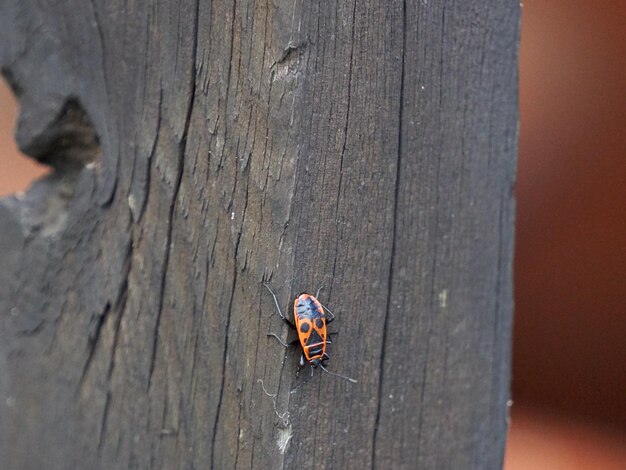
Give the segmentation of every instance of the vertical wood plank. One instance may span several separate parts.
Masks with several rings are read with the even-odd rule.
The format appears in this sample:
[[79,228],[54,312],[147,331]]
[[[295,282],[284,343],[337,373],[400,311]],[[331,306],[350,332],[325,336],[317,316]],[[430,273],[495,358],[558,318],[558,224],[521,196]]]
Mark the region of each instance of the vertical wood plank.
[[[233,1],[59,2],[53,5],[27,0],[6,0],[0,7],[0,67],[20,100],[21,112],[16,137],[21,149],[56,169],[22,196],[0,200],[0,463],[10,468],[499,468],[506,438],[512,306],[511,277],[514,202],[512,193],[517,137],[517,54],[519,6],[516,2],[353,1],[348,3]],[[337,313],[329,369],[359,380],[356,385],[298,365],[298,352],[286,351],[267,333],[288,337],[262,281],[274,287],[285,310],[298,292],[322,289],[321,300]]]

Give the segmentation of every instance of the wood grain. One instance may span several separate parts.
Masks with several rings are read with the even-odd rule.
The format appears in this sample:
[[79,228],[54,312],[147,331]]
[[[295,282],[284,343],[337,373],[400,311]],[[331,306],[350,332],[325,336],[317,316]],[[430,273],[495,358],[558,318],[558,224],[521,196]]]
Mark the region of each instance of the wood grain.
[[[514,170],[517,138],[517,54],[519,10],[518,2],[281,2],[170,2],[72,1],[43,6],[40,2],[8,0],[0,7],[0,65],[21,101],[18,144],[58,170],[21,197],[0,202],[0,368],[0,457],[7,468],[499,468],[504,448],[510,375],[511,281]],[[331,350],[330,370],[359,379],[356,385],[298,366],[298,353],[285,352],[267,333],[287,334],[261,281],[270,282],[285,308],[297,293],[324,285],[320,299],[336,312],[339,334]]]

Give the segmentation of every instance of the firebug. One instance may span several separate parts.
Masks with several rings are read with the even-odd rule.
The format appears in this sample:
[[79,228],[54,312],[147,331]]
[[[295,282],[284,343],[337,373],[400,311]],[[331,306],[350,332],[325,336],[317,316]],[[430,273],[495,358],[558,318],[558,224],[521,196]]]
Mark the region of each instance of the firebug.
[[263,283],[273,297],[276,308],[282,320],[286,322],[289,326],[297,331],[298,338],[290,343],[286,343],[273,333],[269,333],[268,336],[274,336],[285,348],[299,343],[302,349],[300,363],[301,367],[307,362],[313,368],[319,367],[328,374],[342,378],[356,384],[357,380],[329,371],[326,367],[326,363],[330,358],[326,350],[327,344],[333,343],[330,339],[331,334],[327,330],[327,325],[335,319],[335,315],[327,308],[322,305],[317,298],[319,291],[314,296],[305,292],[298,295],[294,301],[293,308],[293,313],[295,324],[283,315],[276,296],[270,287]]

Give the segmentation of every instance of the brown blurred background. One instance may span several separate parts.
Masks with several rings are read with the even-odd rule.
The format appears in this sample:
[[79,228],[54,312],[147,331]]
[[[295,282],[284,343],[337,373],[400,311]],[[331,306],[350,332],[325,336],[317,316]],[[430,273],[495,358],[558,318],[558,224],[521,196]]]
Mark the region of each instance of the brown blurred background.
[[0,79],[0,197],[13,193],[26,190],[32,181],[46,173],[47,169],[29,158],[25,157],[19,153],[13,135],[18,112],[18,106],[15,98],[7,84],[4,80]]
[[[524,3],[520,57],[521,134],[517,189],[518,208],[515,269],[516,309],[514,342],[512,423],[505,466],[506,470],[547,469],[626,469],[626,232],[626,2],[622,0],[529,0]],[[48,171],[18,153],[12,135],[18,108],[4,81],[0,85],[0,196],[26,189],[32,180]]]
[[520,95],[521,127],[516,195],[518,204],[516,232],[515,289],[516,306],[513,357],[513,392],[512,427],[507,453],[506,470],[537,469],[626,469],[626,236],[626,2],[618,0],[556,0],[548,1],[530,0],[524,3],[520,57]]

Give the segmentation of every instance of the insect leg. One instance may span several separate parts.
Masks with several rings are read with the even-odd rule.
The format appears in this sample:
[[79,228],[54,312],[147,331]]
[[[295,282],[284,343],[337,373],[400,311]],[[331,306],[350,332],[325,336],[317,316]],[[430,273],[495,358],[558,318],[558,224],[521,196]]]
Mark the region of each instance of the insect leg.
[[324,287],[323,284],[317,289],[315,297],[319,299],[319,294],[320,292],[323,288]]
[[284,321],[291,327],[295,329],[295,325],[283,315],[276,296],[275,294],[269,286],[268,284],[264,283],[262,284],[266,287],[273,297],[274,302],[277,309],[280,317]]
[[322,304],[320,302],[320,305],[322,305],[323,309],[327,311],[332,317],[326,320],[326,323],[329,324],[335,319],[335,314],[324,305]]
[[288,343],[286,343],[279,337],[276,334],[272,333],[268,333],[267,335],[268,337],[271,336],[275,337],[280,343],[280,344],[286,348],[292,347],[292,346],[296,345],[299,340],[297,339],[294,340]]
[[320,361],[320,366],[325,367],[327,366],[327,362],[330,360],[330,356],[328,355],[325,351]]
[[320,364],[321,369],[327,373],[331,375],[333,375],[337,377],[342,378],[352,383],[356,383],[358,382],[354,379],[335,373],[328,370],[324,366]]
[[[325,310],[331,315],[332,315],[332,318],[329,319],[328,318],[326,322],[327,324],[331,322],[335,319],[335,314],[324,305],[320,303],[320,304],[323,308]],[[318,300],[319,302],[319,295],[320,291],[324,288],[323,283],[318,289],[315,296]]]

